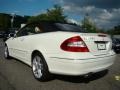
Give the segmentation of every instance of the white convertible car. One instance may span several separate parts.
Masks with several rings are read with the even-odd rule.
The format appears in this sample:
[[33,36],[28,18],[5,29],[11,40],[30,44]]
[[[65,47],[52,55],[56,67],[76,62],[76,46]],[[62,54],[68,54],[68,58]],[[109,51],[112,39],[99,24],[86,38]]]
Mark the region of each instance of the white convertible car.
[[41,81],[48,80],[51,74],[50,73],[66,75],[75,75],[73,76],[82,75],[86,75],[90,73],[95,73],[109,68],[114,62],[115,58],[115,54],[112,49],[112,42],[109,36],[105,34],[95,33],[88,33],[86,32],[78,26],[70,24],[57,23],[53,23],[43,22],[41,23],[32,23],[28,24],[19,30],[14,36],[14,37],[9,38],[5,43],[5,50],[4,55],[5,53],[5,58],[13,57],[31,66],[35,78]]

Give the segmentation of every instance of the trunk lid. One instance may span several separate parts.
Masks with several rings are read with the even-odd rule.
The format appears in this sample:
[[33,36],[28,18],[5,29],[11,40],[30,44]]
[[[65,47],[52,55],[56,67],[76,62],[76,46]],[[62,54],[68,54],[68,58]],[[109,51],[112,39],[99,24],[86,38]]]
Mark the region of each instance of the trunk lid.
[[92,54],[97,56],[102,55],[109,54],[107,53],[111,50],[112,44],[112,42],[109,35],[105,34],[95,33],[82,33],[80,36],[86,44],[89,50]]

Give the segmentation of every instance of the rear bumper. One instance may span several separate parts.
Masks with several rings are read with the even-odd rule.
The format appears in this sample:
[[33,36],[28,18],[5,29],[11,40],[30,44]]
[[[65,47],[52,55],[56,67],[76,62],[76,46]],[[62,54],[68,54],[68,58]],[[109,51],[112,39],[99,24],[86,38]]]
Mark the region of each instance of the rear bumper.
[[51,60],[47,60],[48,65],[49,69],[50,72],[53,73],[65,75],[83,75],[91,72],[93,73],[98,72],[104,70],[109,68],[107,67],[109,67],[114,63],[115,57],[117,55],[110,55],[108,56],[101,57],[97,58],[87,58],[83,60],[79,59],[75,59],[71,60],[73,59],[62,58],[56,57],[52,58],[48,58]]

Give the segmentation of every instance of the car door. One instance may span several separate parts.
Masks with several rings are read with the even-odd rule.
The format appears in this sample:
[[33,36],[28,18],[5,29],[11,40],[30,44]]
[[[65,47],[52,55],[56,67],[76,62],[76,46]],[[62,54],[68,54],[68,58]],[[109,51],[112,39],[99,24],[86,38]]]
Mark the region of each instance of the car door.
[[25,62],[29,62],[27,61],[28,59],[29,49],[29,45],[31,44],[28,44],[32,42],[30,39],[30,37],[33,37],[31,36],[35,34],[34,30],[34,28],[35,30],[34,25],[30,24],[28,25],[27,25],[20,30],[16,35],[17,36],[11,39],[13,44],[11,45],[12,47],[12,53],[13,57],[15,57]]

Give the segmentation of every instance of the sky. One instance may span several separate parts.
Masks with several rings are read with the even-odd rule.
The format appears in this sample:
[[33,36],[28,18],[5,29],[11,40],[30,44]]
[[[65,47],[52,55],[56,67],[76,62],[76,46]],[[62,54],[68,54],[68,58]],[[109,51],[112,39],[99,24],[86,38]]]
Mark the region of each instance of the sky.
[[10,13],[8,14],[16,13],[18,15],[28,15],[32,16],[33,15],[37,15],[46,11],[46,9],[51,8],[52,8],[54,4],[58,4],[61,5],[64,10],[65,15],[67,15],[69,19],[71,19],[80,22],[82,20],[86,13],[88,13],[91,19],[93,20],[97,27],[102,28],[109,29],[117,25],[120,25],[120,0],[0,0],[0,13]]
[[21,15],[36,15],[40,13],[45,11],[47,9],[53,7],[54,3],[52,0],[0,0],[0,12],[8,13],[12,14],[10,13],[15,13]]

